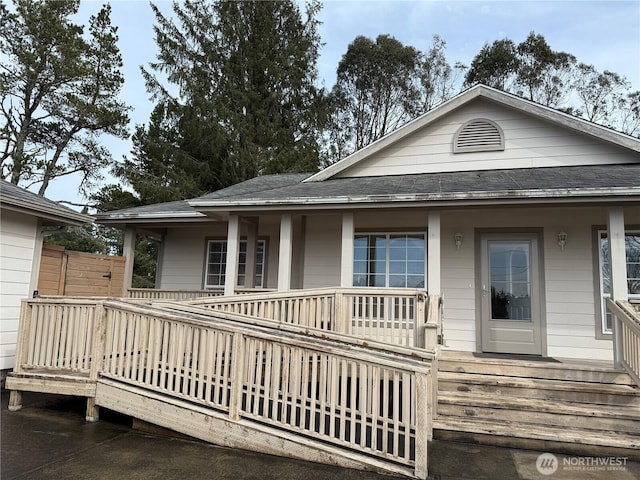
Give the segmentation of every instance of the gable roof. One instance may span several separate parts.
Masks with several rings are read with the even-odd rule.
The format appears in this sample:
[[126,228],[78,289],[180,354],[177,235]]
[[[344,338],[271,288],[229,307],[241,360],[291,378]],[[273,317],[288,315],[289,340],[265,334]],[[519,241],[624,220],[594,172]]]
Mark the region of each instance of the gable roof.
[[494,88],[479,84],[461,93],[394,131],[304,180],[304,182],[317,182],[326,180],[363,161],[382,150],[474,100],[480,98],[511,108],[515,109],[549,122],[633,151],[640,152],[640,140],[616,131],[542,105]]
[[93,217],[80,213],[59,204],[58,203],[33,193],[4,180],[0,180],[0,204],[2,208],[15,211],[43,219],[45,225],[69,225],[78,226],[87,223],[93,223]]

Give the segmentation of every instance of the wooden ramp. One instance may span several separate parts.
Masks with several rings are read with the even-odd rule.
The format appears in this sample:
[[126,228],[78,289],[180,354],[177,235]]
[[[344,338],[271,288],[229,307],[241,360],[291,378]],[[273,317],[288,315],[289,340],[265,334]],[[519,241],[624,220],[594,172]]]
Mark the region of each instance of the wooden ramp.
[[640,390],[626,373],[615,370],[607,363],[585,360],[530,360],[505,356],[476,355],[464,352],[442,352],[439,362],[438,387],[438,413],[434,425],[436,438],[464,438],[484,443],[541,447],[578,451],[584,454],[592,449],[594,453],[602,454],[604,448],[639,451],[640,447]]
[[81,395],[88,398],[87,419],[97,420],[97,407],[105,407],[216,444],[323,463],[425,479],[427,475],[427,443],[431,436],[432,362],[435,354],[426,350],[362,339],[355,336],[183,304],[144,305],[133,301],[86,299],[35,299],[24,302],[15,371],[7,377],[7,388],[12,391],[9,408],[16,411],[21,405],[20,390]]

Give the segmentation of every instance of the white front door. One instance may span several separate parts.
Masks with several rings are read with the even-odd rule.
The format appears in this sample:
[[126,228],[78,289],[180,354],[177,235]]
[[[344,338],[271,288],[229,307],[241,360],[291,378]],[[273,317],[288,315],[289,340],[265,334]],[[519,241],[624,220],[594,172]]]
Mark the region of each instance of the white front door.
[[483,352],[542,355],[542,329],[540,295],[541,282],[539,268],[538,238],[536,234],[508,234],[486,233],[481,235],[481,282],[479,294],[481,298],[481,343]]

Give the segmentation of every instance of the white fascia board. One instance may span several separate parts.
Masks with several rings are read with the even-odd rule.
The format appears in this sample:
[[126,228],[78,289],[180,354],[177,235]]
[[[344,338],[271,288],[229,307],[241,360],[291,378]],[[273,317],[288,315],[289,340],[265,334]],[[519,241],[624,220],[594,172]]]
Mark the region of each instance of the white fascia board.
[[176,219],[193,219],[208,218],[205,214],[196,211],[192,212],[157,212],[141,214],[118,214],[114,215],[102,214],[95,215],[96,220],[101,222],[108,221],[116,221],[120,222],[126,220],[150,220],[165,219],[169,220]]
[[490,202],[497,200],[516,200],[520,201],[535,200],[553,200],[564,199],[571,201],[578,198],[583,199],[610,197],[617,199],[640,196],[640,188],[595,188],[518,190],[439,193],[382,195],[324,197],[307,197],[267,200],[228,201],[206,202],[193,202],[193,206],[203,210],[212,209],[219,209],[257,207],[279,209],[283,207],[317,207],[337,205],[347,205],[352,206],[365,205],[426,202],[442,202],[453,203],[461,201]]

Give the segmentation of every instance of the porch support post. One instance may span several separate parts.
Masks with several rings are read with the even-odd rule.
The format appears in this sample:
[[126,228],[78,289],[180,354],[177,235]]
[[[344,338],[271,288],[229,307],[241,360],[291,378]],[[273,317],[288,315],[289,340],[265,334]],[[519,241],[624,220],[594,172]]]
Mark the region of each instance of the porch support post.
[[257,238],[259,218],[248,219],[247,228],[246,253],[245,279],[244,288],[255,288],[256,259],[257,257]]
[[238,268],[239,246],[239,242],[240,238],[239,233],[239,219],[238,215],[229,215],[228,224],[227,247],[227,251],[225,271],[224,295],[227,296],[234,295],[237,277]]
[[278,291],[289,291],[291,287],[292,246],[293,239],[292,218],[292,214],[282,214],[281,218],[280,229],[279,255],[278,264]]
[[427,287],[429,295],[441,295],[441,265],[440,261],[441,253],[441,224],[439,211],[429,211],[428,216],[427,249]]
[[130,296],[128,292],[132,285],[133,269],[135,257],[136,231],[135,227],[127,226],[124,231],[123,248],[123,256],[125,257],[124,278],[122,296],[126,297]]
[[353,286],[353,273],[354,251],[354,213],[343,213],[342,218],[341,261],[341,287],[345,288]]
[[[609,247],[611,271],[611,296],[612,300],[628,301],[628,295],[626,260],[624,212],[622,207],[611,207],[608,212],[607,235]],[[620,321],[614,314],[612,323],[614,364],[617,367],[621,367],[621,362],[623,354],[623,350],[622,339],[620,329]]]
[[614,300],[620,300],[624,301],[628,300],[628,294],[626,262],[624,212],[621,207],[614,207],[609,209],[608,222],[608,237],[611,266],[611,298]]

